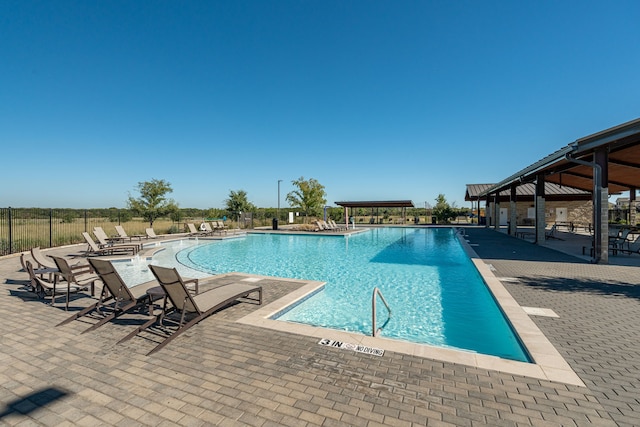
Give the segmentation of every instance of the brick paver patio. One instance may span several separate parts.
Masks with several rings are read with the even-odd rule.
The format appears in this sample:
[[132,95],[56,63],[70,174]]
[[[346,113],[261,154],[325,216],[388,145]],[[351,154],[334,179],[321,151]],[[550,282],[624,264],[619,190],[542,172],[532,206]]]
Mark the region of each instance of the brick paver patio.
[[[158,337],[145,333],[119,346],[115,343],[135,326],[136,316],[127,316],[87,334],[80,334],[89,324],[79,321],[60,327],[53,326],[70,315],[61,308],[45,305],[25,289],[26,278],[16,257],[0,259],[0,315],[4,322],[0,335],[0,425],[136,425],[369,426],[454,425],[535,426],[577,425],[640,426],[640,277],[638,267],[598,265],[486,229],[471,229],[466,233],[472,245],[522,306],[550,308],[560,317],[531,317],[576,371],[587,387],[572,386],[388,351],[381,357],[323,347],[316,338],[275,331],[234,322],[258,307],[240,303],[205,320],[151,357],[144,356],[158,341]],[[295,281],[268,279],[261,281],[268,304],[300,286]],[[76,309],[89,303],[89,297],[75,298],[71,305]]]

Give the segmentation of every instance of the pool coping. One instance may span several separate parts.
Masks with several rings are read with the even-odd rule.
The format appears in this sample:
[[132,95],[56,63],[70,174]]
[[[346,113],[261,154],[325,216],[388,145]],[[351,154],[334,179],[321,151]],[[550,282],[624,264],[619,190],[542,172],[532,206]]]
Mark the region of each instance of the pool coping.
[[[459,241],[480,274],[526,348],[533,361],[529,363],[510,360],[463,350],[413,343],[381,337],[375,337],[338,330],[270,319],[276,314],[324,286],[326,282],[297,280],[306,284],[294,291],[238,320],[238,323],[290,333],[350,343],[388,351],[465,365],[477,368],[486,369],[579,386],[586,387],[583,382],[553,345],[506,289],[487,264],[482,260],[468,243],[462,234],[456,233]],[[284,278],[278,280],[293,280]]]

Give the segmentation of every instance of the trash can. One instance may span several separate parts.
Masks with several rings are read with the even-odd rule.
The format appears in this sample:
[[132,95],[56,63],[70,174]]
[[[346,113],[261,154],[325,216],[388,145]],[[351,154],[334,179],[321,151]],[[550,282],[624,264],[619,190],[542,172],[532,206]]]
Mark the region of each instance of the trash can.
[[417,224],[419,223],[419,217],[415,216],[417,217],[414,217],[414,223]]
[[272,223],[272,229],[274,230],[278,230],[278,220],[277,218],[273,218]]
[[431,220],[433,221],[431,222],[433,225],[437,224],[437,220],[435,216],[432,216]]

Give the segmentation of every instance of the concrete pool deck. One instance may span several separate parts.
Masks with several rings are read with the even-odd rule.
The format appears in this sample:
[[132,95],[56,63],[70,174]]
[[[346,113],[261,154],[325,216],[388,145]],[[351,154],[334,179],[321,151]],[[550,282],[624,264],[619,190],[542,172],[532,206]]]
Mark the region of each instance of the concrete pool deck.
[[[529,316],[586,386],[576,385],[438,359],[434,353],[410,354],[389,347],[382,357],[319,345],[318,337],[269,329],[238,321],[262,308],[248,304],[237,304],[205,320],[152,357],[143,356],[158,340],[152,335],[139,336],[121,345],[114,344],[136,325],[136,319],[127,317],[87,334],[79,335],[89,325],[79,321],[57,328],[51,327],[70,315],[59,307],[49,307],[25,290],[26,274],[21,271],[18,257],[0,259],[0,313],[3,319],[0,374],[1,424],[14,425],[289,425],[582,425],[640,425],[640,277],[637,266],[592,265],[582,259],[483,228],[467,228],[468,242],[489,270],[520,306],[541,310],[530,313],[555,313],[558,317],[535,315]],[[262,277],[266,306],[302,288],[306,282]],[[71,302],[74,309],[88,305],[89,297],[77,297]],[[247,276],[231,274],[220,280],[244,280]]]

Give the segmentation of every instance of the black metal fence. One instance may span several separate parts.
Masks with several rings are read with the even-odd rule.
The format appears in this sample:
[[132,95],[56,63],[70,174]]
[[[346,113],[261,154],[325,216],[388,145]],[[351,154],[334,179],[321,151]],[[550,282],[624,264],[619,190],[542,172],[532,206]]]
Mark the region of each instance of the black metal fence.
[[[94,227],[101,226],[108,234],[115,234],[114,225],[122,225],[128,234],[145,234],[145,228],[149,227],[149,223],[139,218],[134,218],[131,212],[125,209],[62,209],[40,208],[10,208],[0,208],[0,256],[25,251],[35,247],[47,248],[85,242],[81,232],[92,232]],[[159,219],[154,222],[154,230],[159,234],[173,233],[183,231],[182,224],[177,224],[168,219]]]

